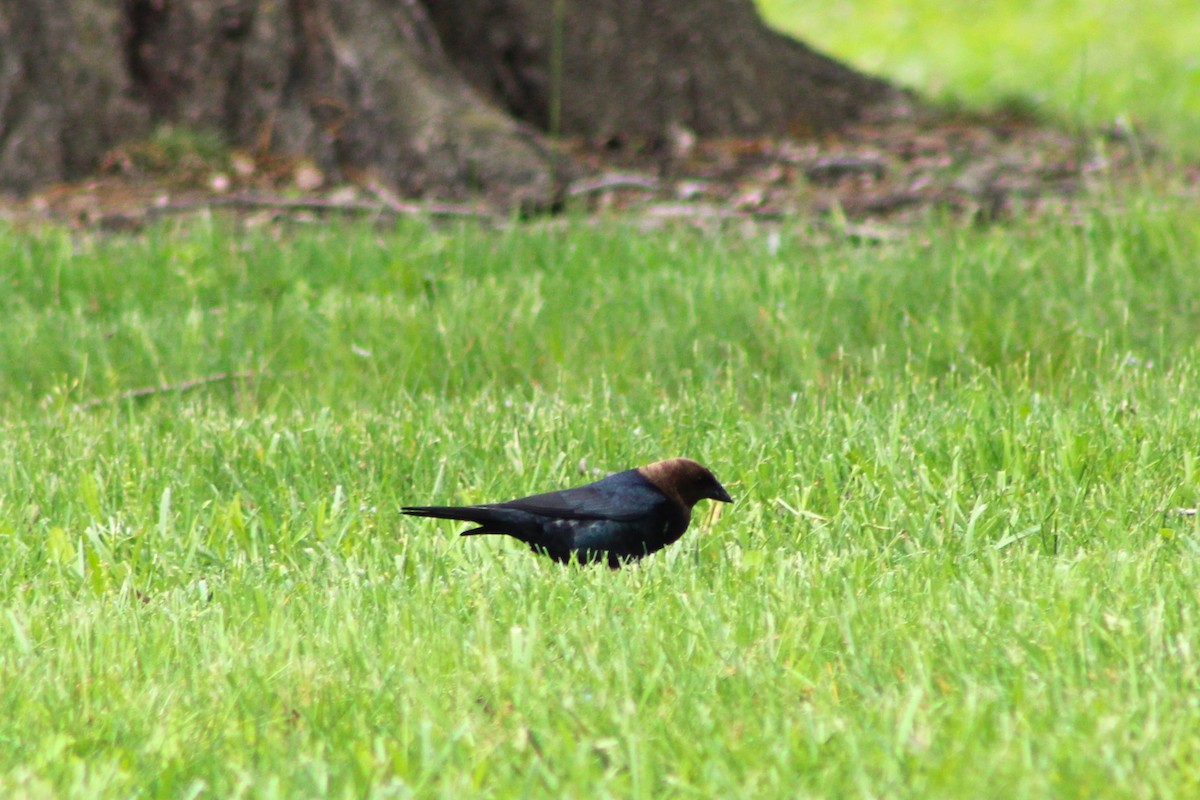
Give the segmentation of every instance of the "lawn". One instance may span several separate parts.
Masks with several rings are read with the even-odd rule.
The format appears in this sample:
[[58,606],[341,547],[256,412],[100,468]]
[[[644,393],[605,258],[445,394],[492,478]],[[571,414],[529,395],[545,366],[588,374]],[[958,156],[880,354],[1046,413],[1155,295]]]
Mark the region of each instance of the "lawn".
[[844,0],[822,3],[805,0],[756,0],[763,13],[774,25],[847,62],[946,101],[974,106],[1016,105],[1074,125],[1104,126],[1134,124],[1171,148],[1200,158],[1200,7],[1194,0],[1149,0],[1135,4],[1118,0],[995,0],[952,6],[937,0]]
[[[533,220],[499,230],[476,224],[251,225],[199,216],[130,234],[0,228],[0,796],[38,798],[195,798],[1200,797],[1200,220],[1194,200],[1129,186],[1040,218],[974,226],[937,215],[872,242],[842,234],[837,218],[649,229],[638,218]],[[678,454],[704,461],[737,499],[733,506],[702,504],[682,541],[624,571],[559,566],[501,538],[458,539],[460,525],[399,515],[401,505],[485,502],[586,482],[606,473]],[[944,90],[967,104],[1044,91],[1050,114],[1083,121],[1125,114],[1163,121],[1194,99],[1195,67],[1154,95],[1088,68],[1088,106],[1072,104],[1079,76],[1040,80],[1024,55],[1016,78],[971,88],[991,63],[979,46],[943,62],[952,37],[934,25],[921,69],[964,76]],[[1162,41],[1195,29],[1195,13],[1178,7]],[[963,20],[967,44],[1007,29]],[[1176,146],[1197,116],[1161,128]],[[1070,20],[1057,4],[1033,4],[1050,20]],[[909,81],[895,61],[863,62]],[[1144,61],[1121,50],[1129,74]]]
[[[489,230],[409,224],[384,232],[349,226],[267,233],[196,221],[134,238],[6,231],[0,239],[3,448],[0,452],[0,793],[35,797],[426,796],[1193,796],[1200,790],[1197,615],[1200,482],[1200,274],[1193,261],[1200,234],[1193,209],[1145,197],[1077,218],[972,230],[936,223],[883,247],[848,243],[801,223],[713,234],[638,231],[628,222]],[[563,568],[500,539],[457,539],[455,524],[400,517],[400,504],[504,499],[680,453],[708,463],[739,501],[718,514],[705,505],[681,543],[629,570]],[[252,376],[136,398],[121,393],[231,372]]]

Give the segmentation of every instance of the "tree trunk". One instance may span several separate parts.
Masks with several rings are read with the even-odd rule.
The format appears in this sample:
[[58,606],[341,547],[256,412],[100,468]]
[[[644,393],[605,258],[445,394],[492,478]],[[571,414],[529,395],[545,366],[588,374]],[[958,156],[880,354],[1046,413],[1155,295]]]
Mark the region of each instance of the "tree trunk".
[[106,2],[60,2],[56,0],[0,0],[0,190],[22,193],[40,185],[93,171],[102,153],[123,136],[136,136],[146,131],[149,117],[145,109],[130,100],[131,81],[124,64],[120,38],[124,20],[119,9]]
[[506,201],[549,202],[552,191],[553,166],[551,154],[530,131],[488,104],[462,80],[448,60],[421,5],[415,2],[310,0],[264,3],[250,0],[127,0],[132,26],[129,48],[139,91],[157,118],[222,131],[234,144],[306,155],[336,179],[358,179],[368,175],[410,194],[452,196],[481,192],[503,195]]
[[764,27],[749,0],[588,0],[195,0],[0,0],[0,189],[22,192],[49,182],[76,179],[97,168],[107,150],[164,122],[217,131],[236,147],[308,157],[335,180],[375,179],[406,194],[447,197],[485,194],[506,204],[551,203],[567,167],[536,130],[580,134],[593,139],[664,136],[677,126],[701,134],[806,134],[833,129],[902,98],[888,84],[864,77]]
[[702,136],[779,134],[803,137],[835,130],[873,113],[892,114],[909,102],[902,93],[883,81],[856,72],[765,26],[750,0],[424,0],[451,59],[470,82],[516,116],[540,128],[600,140],[627,137],[655,139],[679,127]]

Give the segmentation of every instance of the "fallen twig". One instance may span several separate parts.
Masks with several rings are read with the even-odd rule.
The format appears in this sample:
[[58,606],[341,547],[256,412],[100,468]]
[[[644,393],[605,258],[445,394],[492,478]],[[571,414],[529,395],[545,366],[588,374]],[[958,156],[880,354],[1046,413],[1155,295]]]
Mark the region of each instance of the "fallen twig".
[[474,207],[432,203],[424,204],[402,202],[395,198],[385,202],[373,203],[358,201],[337,201],[318,198],[291,199],[278,197],[251,195],[239,195],[194,201],[172,202],[147,208],[146,215],[152,217],[201,210],[224,208],[239,210],[275,210],[288,212],[309,211],[386,216],[407,216],[464,217],[484,219],[494,219],[496,215]]
[[158,386],[143,387],[125,391],[109,397],[96,399],[73,405],[72,410],[77,411],[85,411],[103,405],[160,394],[187,392],[203,386],[226,381],[234,381],[251,379],[257,377],[257,373],[246,371],[231,373],[221,373],[188,380],[173,384],[166,384]]
[[613,189],[633,189],[651,192],[658,191],[661,187],[658,181],[653,178],[644,175],[627,173],[611,173],[594,177],[581,179],[573,182],[566,188],[566,194],[572,198]]
[[423,204],[403,200],[379,181],[369,180],[363,186],[380,200],[387,210],[398,216],[410,216],[426,214],[433,216],[486,218],[491,220],[495,215],[477,207],[433,203]]

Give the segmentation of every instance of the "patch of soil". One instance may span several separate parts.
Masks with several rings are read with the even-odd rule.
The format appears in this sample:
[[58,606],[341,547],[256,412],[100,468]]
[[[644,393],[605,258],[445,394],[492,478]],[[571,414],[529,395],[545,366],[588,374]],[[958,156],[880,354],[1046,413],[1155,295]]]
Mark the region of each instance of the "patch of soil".
[[937,121],[898,121],[857,127],[838,137],[811,143],[781,139],[697,140],[682,132],[672,140],[634,148],[618,145],[611,154],[576,142],[574,154],[595,173],[619,165],[631,171],[610,175],[611,187],[598,180],[591,206],[625,208],[681,216],[707,205],[710,214],[770,217],[794,214],[838,215],[852,221],[910,222],[937,210],[982,222],[1061,209],[1101,192],[1118,192],[1169,173],[1173,190],[1195,196],[1200,188],[1200,165],[1173,164],[1153,144],[1131,131],[1114,128],[1075,135],[1025,119],[999,114],[954,117]]
[[[1173,163],[1135,132],[1116,128],[1072,134],[1018,116],[994,114],[868,124],[818,142],[782,138],[700,139],[684,129],[655,142],[565,140],[558,144],[580,167],[583,176],[562,187],[560,202],[554,209],[534,209],[539,214],[563,210],[641,215],[648,220],[712,222],[730,219],[773,219],[795,214],[835,217],[851,223],[887,222],[899,226],[922,218],[933,210],[980,222],[1058,211],[1102,192],[1108,196],[1139,185],[1152,176],[1170,176],[1169,190],[1193,197],[1200,195],[1200,165]],[[123,149],[107,158],[105,173],[90,181],[52,187],[29,198],[0,200],[0,217],[21,225],[49,221],[85,228],[136,229],[162,216],[224,210],[250,222],[280,219],[321,219],[332,215],[474,217],[502,223],[511,219],[511,209],[398,198],[367,177],[354,184],[332,186],[311,164],[272,156],[234,153],[221,164],[207,169],[190,162],[184,169],[149,169]]]

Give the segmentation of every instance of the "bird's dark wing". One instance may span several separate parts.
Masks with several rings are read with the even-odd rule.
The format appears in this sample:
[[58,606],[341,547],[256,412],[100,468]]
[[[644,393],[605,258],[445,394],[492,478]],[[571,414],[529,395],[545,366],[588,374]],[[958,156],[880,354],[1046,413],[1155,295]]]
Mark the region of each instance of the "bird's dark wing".
[[634,469],[609,476],[594,483],[575,488],[535,495],[498,504],[494,507],[514,509],[549,517],[584,520],[593,519],[627,521],[642,519],[654,513],[671,501]]

